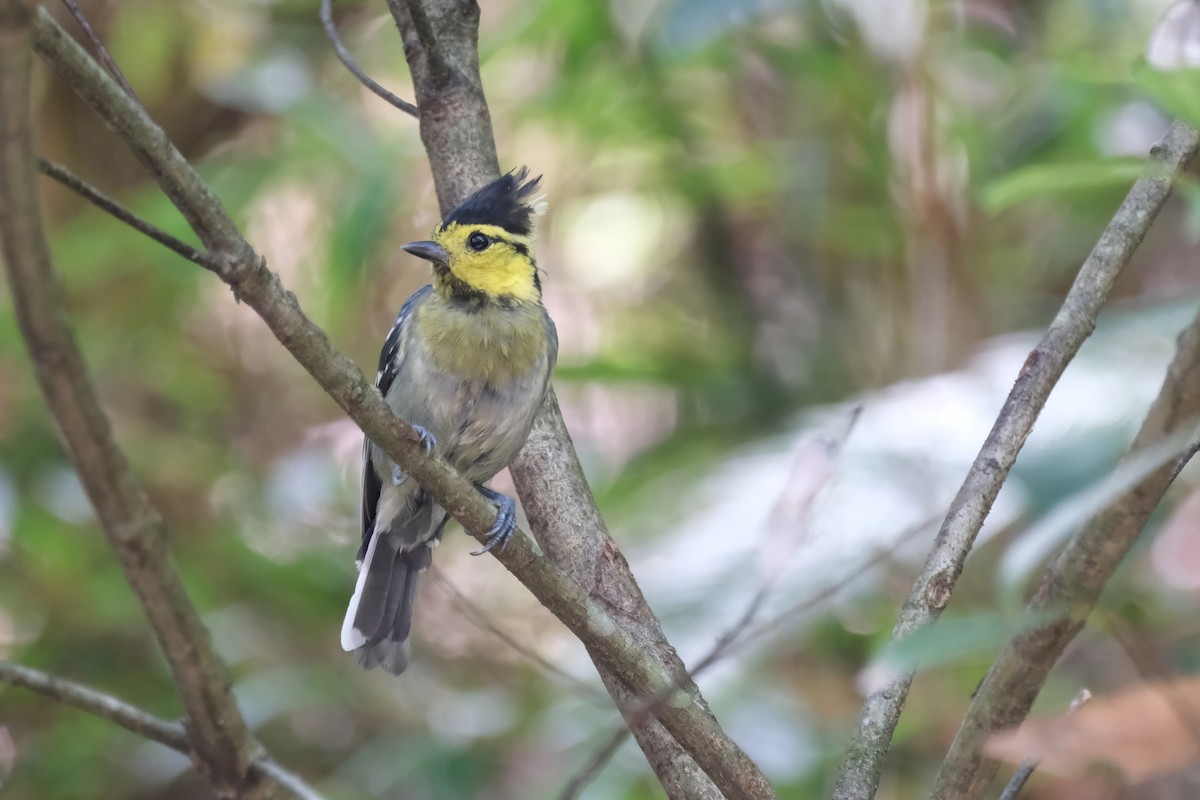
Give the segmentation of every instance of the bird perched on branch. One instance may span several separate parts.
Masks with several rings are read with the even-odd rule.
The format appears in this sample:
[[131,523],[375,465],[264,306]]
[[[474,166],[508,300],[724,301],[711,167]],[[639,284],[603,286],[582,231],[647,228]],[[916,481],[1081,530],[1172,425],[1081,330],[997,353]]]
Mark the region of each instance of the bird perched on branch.
[[[426,450],[440,454],[497,507],[497,518],[484,546],[473,554],[504,547],[516,526],[514,500],[482,485],[512,461],[523,445],[545,397],[557,353],[557,332],[541,301],[541,285],[533,254],[532,217],[545,206],[532,198],[541,178],[526,181],[528,171],[522,167],[481,188],[448,214],[435,229],[432,240],[408,243],[403,249],[432,263],[432,283],[416,291],[404,304],[382,348],[376,383],[391,407],[420,432]],[[342,648],[356,653],[359,665],[400,674],[407,666],[417,576],[427,568],[449,516],[382,451],[368,440],[364,445],[359,576],[341,631]]]

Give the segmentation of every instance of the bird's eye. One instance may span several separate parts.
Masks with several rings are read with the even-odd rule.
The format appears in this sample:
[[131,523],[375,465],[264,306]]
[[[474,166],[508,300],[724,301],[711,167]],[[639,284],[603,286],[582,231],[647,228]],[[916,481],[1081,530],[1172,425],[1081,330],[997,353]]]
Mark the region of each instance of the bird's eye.
[[491,241],[485,234],[478,232],[474,232],[467,238],[467,243],[470,248],[477,252],[481,252],[486,249],[490,245]]

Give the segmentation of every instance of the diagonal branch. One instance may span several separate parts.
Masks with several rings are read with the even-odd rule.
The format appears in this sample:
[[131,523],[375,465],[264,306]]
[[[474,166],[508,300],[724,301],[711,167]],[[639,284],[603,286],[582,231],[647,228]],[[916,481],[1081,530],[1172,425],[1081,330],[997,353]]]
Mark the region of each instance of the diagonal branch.
[[[350,360],[334,349],[323,332],[303,313],[295,296],[286,290],[241,235],[220,202],[161,131],[43,10],[37,11],[34,49],[117,134],[146,166],[220,263],[219,276],[234,289],[235,296],[256,311],[283,345],[367,435],[481,542],[495,520],[495,507],[439,457],[424,456],[417,433],[393,413],[374,386]],[[635,697],[653,696],[687,675],[670,646],[663,641],[663,653],[649,651],[613,607],[586,592],[564,569],[543,556],[526,535],[515,537],[497,559],[582,641],[606,676],[627,686]],[[729,797],[766,798],[774,796],[762,775],[721,730],[685,678],[685,690],[655,712],[664,727],[722,785]],[[497,172],[494,151],[489,159],[474,150],[456,159],[461,171],[489,162],[493,174]],[[605,554],[606,559],[621,559],[615,548]],[[422,131],[429,116],[422,106]],[[671,758],[682,757],[677,747]]]
[[[0,682],[27,689],[68,706],[106,720],[144,738],[162,744],[189,757],[192,753],[187,731],[180,723],[160,718],[118,699],[77,683],[20,665],[0,661]],[[297,800],[323,800],[320,796],[293,774],[266,758],[255,761],[251,770],[287,788]]]
[[87,687],[34,669],[11,663],[0,661],[0,682],[24,688],[76,709],[110,721],[137,735],[185,754],[190,754],[190,744],[187,732],[182,724],[157,717],[125,702]]
[[[1177,468],[1173,459],[1154,470],[1085,523],[1045,571],[1041,584],[1027,608],[1028,617],[1041,622],[1026,628],[1006,645],[975,693],[959,731],[936,779],[931,797],[940,800],[971,800],[980,796],[997,771],[999,763],[982,755],[982,745],[990,734],[1023,721],[1060,654],[1083,627],[1104,588],[1168,488]],[[1162,387],[1118,469],[1157,446],[1183,434],[1194,434],[1200,409],[1200,313],[1182,333]]]
[[277,782],[251,770],[263,756],[262,748],[251,736],[232,695],[225,669],[213,650],[207,632],[186,595],[168,550],[165,525],[142,491],[121,451],[116,447],[107,417],[103,414],[63,308],[62,289],[54,271],[39,209],[30,97],[32,10],[17,0],[0,1],[0,238],[15,313],[44,395],[69,450],[74,465],[113,550],[150,623],[169,666],[186,713],[191,757],[219,794],[250,798],[269,798],[293,796]]
[[115,218],[171,250],[182,257],[210,271],[216,271],[218,267],[211,257],[139,217],[81,179],[65,167],[40,157],[38,157],[38,167],[40,172],[82,197]]
[[[1152,150],[1145,172],[1131,190],[1081,268],[1074,283],[1043,339],[1029,355],[991,430],[950,507],[925,564],[901,610],[891,638],[895,642],[935,622],[945,608],[978,533],[1050,393],[1070,361],[1095,327],[1096,318],[1115,282],[1130,259],[1172,191],[1174,179],[1194,157],[1200,145],[1200,134],[1188,125],[1176,121]],[[841,765],[834,795],[835,800],[867,800],[873,798],[881,776],[889,745],[914,676],[909,670],[869,694]]]

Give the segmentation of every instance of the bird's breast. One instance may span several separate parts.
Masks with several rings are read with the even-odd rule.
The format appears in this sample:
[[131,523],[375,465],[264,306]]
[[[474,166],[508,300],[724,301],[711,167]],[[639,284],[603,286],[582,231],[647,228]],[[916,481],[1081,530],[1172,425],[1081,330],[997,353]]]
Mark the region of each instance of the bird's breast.
[[416,321],[421,336],[436,367],[460,379],[478,384],[482,389],[499,389],[536,371],[547,358],[546,321],[544,311],[536,304],[523,304],[516,307],[488,307],[466,310],[429,304],[420,310]]
[[482,310],[472,313],[453,310],[448,313],[423,312],[416,319],[421,346],[412,353],[413,377],[424,375],[426,412],[444,456],[470,480],[485,481],[510,462],[524,441],[544,395],[550,363],[546,312],[535,306],[536,315],[513,309]]

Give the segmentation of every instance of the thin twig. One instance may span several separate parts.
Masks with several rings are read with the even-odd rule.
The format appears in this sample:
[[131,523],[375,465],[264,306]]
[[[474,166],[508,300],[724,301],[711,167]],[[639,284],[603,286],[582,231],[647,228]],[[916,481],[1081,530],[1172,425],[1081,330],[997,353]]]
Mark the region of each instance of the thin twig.
[[[994,732],[1015,726],[1025,718],[1054,665],[1068,644],[1083,628],[1103,590],[1168,489],[1177,464],[1169,461],[1146,475],[1089,518],[1044,571],[1039,588],[1027,607],[1027,618],[1032,621],[1004,647],[973,696],[954,741],[936,777],[931,795],[934,800],[977,800],[998,771],[999,763],[983,753],[984,744]],[[1200,411],[1200,312],[1181,334],[1161,389],[1129,448],[1115,469],[1115,474],[1172,438],[1196,436],[1196,419]]]
[[190,745],[187,734],[182,724],[160,718],[118,699],[82,685],[41,671],[0,660],[0,682],[24,688],[66,705],[112,722],[139,736],[157,742],[177,751],[188,754]]
[[[690,670],[689,677],[693,680],[728,654],[734,643],[746,648],[751,640],[764,638],[779,631],[785,623],[806,612],[817,608],[891,556],[896,547],[904,543],[936,522],[936,517],[931,517],[906,529],[893,539],[891,547],[880,549],[841,579],[808,596],[753,629],[749,629],[765,602],[772,587],[769,583],[760,587],[737,620],[718,637],[711,648]],[[608,750],[621,733],[644,718],[681,687],[677,685],[653,698],[644,698],[640,703],[622,709],[624,722],[616,727],[605,743],[581,768],[564,789],[560,799],[574,796],[569,791],[581,792],[599,773],[612,755]]]
[[133,89],[82,11],[73,0],[62,0],[62,1],[94,47],[100,61],[129,97],[132,100],[140,105],[140,101]]
[[631,735],[631,731],[629,727],[622,725],[615,728],[603,745],[595,751],[592,757],[565,786],[558,796],[558,800],[576,800],[586,788],[600,773]]
[[[1046,334],[1026,360],[990,432],[951,505],[923,569],[904,604],[892,634],[893,643],[935,622],[949,601],[975,539],[1053,387],[1090,333],[1115,281],[1129,261],[1173,189],[1174,180],[1200,149],[1200,134],[1186,123],[1175,122],[1151,151],[1149,163],[1082,266],[1073,285]],[[833,800],[871,800],[879,783],[890,743],[915,673],[906,670],[868,695],[839,770]]]
[[333,46],[336,54],[344,66],[369,90],[393,106],[415,118],[419,118],[419,110],[415,105],[395,95],[366,74],[358,65],[350,54],[340,37],[332,16],[332,0],[321,0],[320,18],[325,31]]
[[1025,785],[1036,769],[1040,762],[1031,760],[1023,762],[1018,768],[1000,795],[998,800],[1015,800],[1023,789]]
[[428,571],[435,581],[439,584],[466,619],[481,630],[491,634],[538,667],[549,676],[568,687],[579,696],[591,704],[601,708],[612,708],[611,699],[546,659],[529,647],[525,645],[497,626],[486,613],[476,605],[446,577],[444,573],[435,566],[431,566]]
[[[1016,800],[1016,799],[1039,764],[1039,760],[1027,760],[1020,765],[997,800]],[[1080,690],[1070,703],[1063,715],[1068,715],[1072,713],[1091,698],[1091,692],[1085,688]]]
[[[570,779],[559,796],[559,800],[574,800],[596,778],[618,750],[630,733],[640,725],[670,697],[680,691],[685,681],[680,680],[651,697],[643,697],[638,702],[629,704],[621,708],[622,722],[616,725],[607,739]],[[756,593],[747,607],[735,622],[719,636],[710,650],[687,674],[686,681],[693,682],[705,670],[717,662],[734,642],[744,633],[757,614],[770,591],[770,586],[763,586]]]
[[[88,687],[41,671],[8,662],[0,661],[0,682],[26,689],[68,706],[111,722],[143,738],[156,742],[190,757],[192,753],[188,735],[182,724],[158,717],[121,700]],[[250,768],[286,788],[299,800],[322,800],[321,796],[294,774],[263,755]]]
[[123,223],[166,247],[187,260],[211,271],[217,271],[218,266],[212,257],[164,231],[125,208],[81,179],[65,167],[39,157],[38,162],[39,171],[80,196]]
[[1191,443],[1180,455],[1177,459],[1173,470],[1167,485],[1173,484],[1183,470],[1187,465],[1200,451],[1200,437]]

